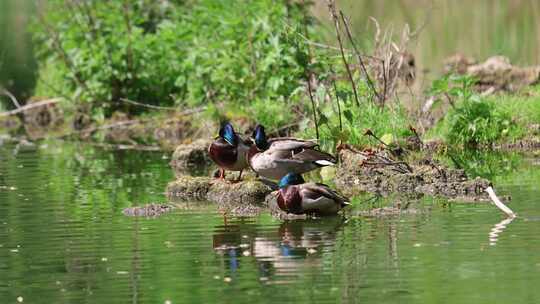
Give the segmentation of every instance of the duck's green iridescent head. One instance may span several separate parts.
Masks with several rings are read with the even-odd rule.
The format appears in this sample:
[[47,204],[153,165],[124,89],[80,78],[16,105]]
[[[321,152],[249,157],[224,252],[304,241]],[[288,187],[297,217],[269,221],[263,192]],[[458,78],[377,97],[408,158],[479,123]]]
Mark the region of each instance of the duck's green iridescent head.
[[303,178],[300,174],[294,173],[288,173],[288,174],[281,178],[280,182],[279,183],[279,188],[281,189],[286,187],[290,185],[296,185],[305,183],[304,179]]
[[269,145],[269,144],[266,137],[265,130],[264,126],[258,124],[253,132],[252,136],[258,149],[263,150],[264,150],[268,149]]
[[235,146],[238,144],[238,139],[233,127],[232,126],[229,122],[225,122],[220,129],[219,134],[219,136],[232,145]]

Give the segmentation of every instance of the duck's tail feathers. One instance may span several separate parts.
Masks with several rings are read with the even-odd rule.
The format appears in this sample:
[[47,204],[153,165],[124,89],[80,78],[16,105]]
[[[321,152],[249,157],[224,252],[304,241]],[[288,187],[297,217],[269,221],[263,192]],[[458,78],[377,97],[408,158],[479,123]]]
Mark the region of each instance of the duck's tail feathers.
[[330,154],[320,151],[313,149],[305,149],[299,153],[293,154],[292,159],[304,162],[312,162],[318,166],[322,167],[336,164],[336,158]]
[[318,160],[314,162],[316,163],[316,164],[320,166],[328,166],[335,165],[335,162],[333,162],[326,160]]

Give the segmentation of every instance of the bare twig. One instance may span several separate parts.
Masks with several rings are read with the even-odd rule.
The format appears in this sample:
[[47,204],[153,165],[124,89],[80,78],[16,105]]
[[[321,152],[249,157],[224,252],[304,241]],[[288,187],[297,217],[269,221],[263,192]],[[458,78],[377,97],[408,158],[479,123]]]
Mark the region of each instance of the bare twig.
[[379,100],[381,104],[383,103],[382,99],[369,75],[369,74],[362,58],[358,49],[357,48],[351,33],[347,19],[342,11],[340,9],[340,15],[346,31],[346,33],[355,53],[357,56],[359,63],[368,83],[368,85],[371,89],[372,91]]
[[[308,90],[308,94],[312,105],[313,117],[314,121],[317,140],[319,140],[319,129],[315,103],[313,95],[312,81],[314,77],[310,66],[312,62],[312,57],[311,48],[308,44],[308,60],[306,70],[305,72],[306,74]],[[305,4],[302,0],[302,4],[304,8],[303,13],[304,32],[305,36],[309,39],[308,27],[307,22],[308,24],[308,18],[305,9]]]
[[154,109],[159,110],[172,111],[176,111],[176,108],[172,107],[167,107],[151,105],[138,102],[125,98],[120,98],[120,102],[121,101],[138,106]]
[[388,82],[386,68],[385,60],[383,58],[382,62],[383,72],[383,94],[381,102],[382,104],[382,106],[383,108],[387,97]]
[[336,10],[335,5],[335,0],[328,0],[328,7],[332,18],[334,22],[334,25],[339,46],[343,63],[346,69],[348,77],[350,81],[353,91],[355,99],[356,105],[360,106],[358,94],[354,80],[348,62],[347,62],[344,50],[339,27],[339,21]]
[[7,89],[0,87],[0,94],[2,94],[8,97],[12,102],[16,108],[20,108],[21,106],[16,97],[10,92]]
[[332,83],[334,91],[336,101],[338,110],[339,120],[339,126],[341,132],[343,130],[342,125],[342,116],[341,112],[340,101],[339,97],[335,80],[335,73],[332,68],[331,66],[330,69],[330,70],[332,74]]
[[61,98],[52,98],[54,99],[50,99],[37,102],[22,106],[17,109],[10,111],[0,113],[0,117],[3,117],[12,115],[20,113],[30,109],[50,104],[56,103],[62,100]]

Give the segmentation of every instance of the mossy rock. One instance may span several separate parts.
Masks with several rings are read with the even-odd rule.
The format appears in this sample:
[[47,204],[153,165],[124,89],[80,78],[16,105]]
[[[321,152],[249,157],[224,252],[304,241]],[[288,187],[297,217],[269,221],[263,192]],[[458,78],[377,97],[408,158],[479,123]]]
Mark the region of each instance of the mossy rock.
[[491,184],[488,180],[481,178],[472,179],[468,178],[463,170],[448,168],[430,161],[424,161],[419,164],[408,164],[413,172],[405,172],[387,164],[378,163],[369,159],[367,155],[348,150],[342,150],[340,154],[341,162],[336,175],[336,186],[345,196],[354,196],[365,192],[383,194],[400,193],[439,196],[450,198],[467,198],[467,201],[477,201],[487,199],[486,188]]
[[267,194],[271,192],[270,188],[258,180],[248,180],[232,183],[228,181],[218,180],[215,179],[207,195],[208,200],[218,203],[222,206],[228,205],[257,204],[262,205]]
[[271,192],[270,188],[258,180],[246,180],[238,182],[233,182],[210,178],[211,177],[195,177],[185,175],[177,178],[176,180],[169,183],[166,190],[168,198],[172,200],[211,201],[218,204],[223,209],[231,210],[239,206],[243,206],[247,204],[251,204],[259,207],[263,206],[262,202],[264,201],[267,194]]
[[127,216],[153,217],[159,216],[165,213],[171,212],[174,208],[174,206],[169,204],[152,203],[147,205],[131,207],[125,208],[122,213]]
[[200,177],[184,176],[180,176],[174,181],[170,182],[167,186],[166,192],[169,199],[174,200],[207,200],[207,194],[209,191],[212,184],[212,179],[208,177]]
[[180,177],[188,173],[192,173],[196,171],[207,171],[212,164],[212,162],[208,155],[207,149],[211,142],[211,139],[200,139],[188,144],[183,144],[178,146],[174,152],[171,159],[170,164],[174,172],[176,177]]

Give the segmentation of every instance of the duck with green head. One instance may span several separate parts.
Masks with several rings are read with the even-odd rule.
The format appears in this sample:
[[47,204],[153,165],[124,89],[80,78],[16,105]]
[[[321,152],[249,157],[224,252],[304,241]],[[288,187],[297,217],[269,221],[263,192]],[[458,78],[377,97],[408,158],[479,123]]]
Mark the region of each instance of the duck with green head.
[[243,140],[234,130],[233,126],[228,121],[220,127],[219,134],[213,142],[209,145],[208,152],[210,157],[220,168],[220,173],[219,178],[224,179],[225,177],[225,170],[234,171],[240,171],[237,181],[241,180],[242,171],[248,167],[248,164],[246,156],[252,144],[252,142],[248,140]]
[[286,137],[267,139],[264,127],[261,125],[257,125],[253,133],[253,138],[256,144],[250,147],[248,154],[248,161],[251,168],[259,175],[271,179],[279,180],[288,173],[293,173],[302,174],[324,166],[334,165],[336,161],[335,157],[327,153],[317,150],[318,144],[314,142],[294,138]]
[[282,178],[279,183],[279,189],[277,195],[277,203],[280,209],[288,213],[299,214],[335,215],[340,210],[349,204],[349,199],[341,195],[325,184],[317,183],[306,183],[300,174],[293,173],[289,173]]

